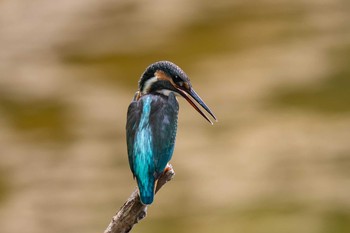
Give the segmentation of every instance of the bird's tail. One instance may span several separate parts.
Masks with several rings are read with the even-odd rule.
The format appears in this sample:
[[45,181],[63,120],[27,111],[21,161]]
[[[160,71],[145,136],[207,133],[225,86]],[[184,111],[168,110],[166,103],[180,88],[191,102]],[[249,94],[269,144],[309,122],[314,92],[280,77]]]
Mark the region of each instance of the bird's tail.
[[153,176],[146,182],[145,182],[139,179],[137,179],[138,186],[139,188],[140,198],[141,202],[145,205],[148,205],[152,203],[154,198],[154,192],[155,180]]

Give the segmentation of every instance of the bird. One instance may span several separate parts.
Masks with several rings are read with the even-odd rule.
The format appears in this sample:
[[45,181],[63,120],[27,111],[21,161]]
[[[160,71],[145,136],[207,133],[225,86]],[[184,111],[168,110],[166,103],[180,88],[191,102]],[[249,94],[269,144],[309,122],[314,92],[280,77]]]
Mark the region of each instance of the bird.
[[134,177],[136,179],[139,191],[140,200],[144,205],[148,205],[152,203],[154,199],[154,191],[156,182],[165,169],[173,154],[174,150],[177,128],[179,105],[177,99],[178,96],[182,97],[188,101],[190,105],[210,123],[213,124],[209,117],[201,110],[198,104],[216,121],[218,120],[213,113],[194,90],[189,78],[183,70],[175,64],[169,61],[158,61],[148,66],[142,75],[138,83],[138,89],[127,110],[126,134],[127,148],[129,165]]

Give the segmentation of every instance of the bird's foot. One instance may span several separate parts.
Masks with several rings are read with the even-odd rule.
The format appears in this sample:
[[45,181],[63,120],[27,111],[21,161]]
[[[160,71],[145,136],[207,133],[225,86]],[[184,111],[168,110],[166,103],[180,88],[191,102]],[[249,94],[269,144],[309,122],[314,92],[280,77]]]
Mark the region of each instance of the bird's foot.
[[163,172],[160,176],[157,182],[157,183],[156,187],[155,192],[159,192],[158,191],[164,184],[172,179],[175,174],[175,173],[171,164],[167,164],[167,165]]
[[173,168],[172,165],[168,163],[163,172],[163,174],[165,174],[170,171],[174,169]]

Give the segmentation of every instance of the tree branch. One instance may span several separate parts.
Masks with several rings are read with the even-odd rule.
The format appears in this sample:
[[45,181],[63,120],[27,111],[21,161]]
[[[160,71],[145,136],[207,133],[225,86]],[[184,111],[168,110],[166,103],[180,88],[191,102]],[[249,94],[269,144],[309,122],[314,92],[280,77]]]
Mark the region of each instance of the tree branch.
[[[140,200],[138,189],[136,189],[127,200],[121,208],[112,219],[109,225],[103,233],[126,233],[131,231],[132,227],[136,224],[141,220],[146,217],[147,213],[147,205],[143,205]],[[157,193],[163,185],[169,181],[174,177],[175,173],[171,165],[169,163],[164,172],[158,180],[155,192]]]

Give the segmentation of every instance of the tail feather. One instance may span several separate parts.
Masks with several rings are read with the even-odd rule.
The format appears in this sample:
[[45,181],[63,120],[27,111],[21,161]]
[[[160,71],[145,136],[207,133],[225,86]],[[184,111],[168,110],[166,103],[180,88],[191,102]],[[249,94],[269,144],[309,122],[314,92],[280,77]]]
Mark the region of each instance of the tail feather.
[[141,202],[145,205],[148,205],[152,203],[154,199],[154,190],[155,182],[154,177],[152,180],[148,180],[148,182],[144,182],[137,180],[138,185],[139,189],[140,197]]

